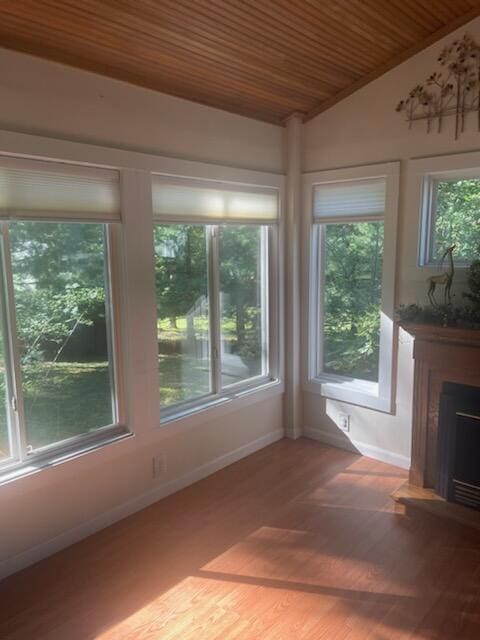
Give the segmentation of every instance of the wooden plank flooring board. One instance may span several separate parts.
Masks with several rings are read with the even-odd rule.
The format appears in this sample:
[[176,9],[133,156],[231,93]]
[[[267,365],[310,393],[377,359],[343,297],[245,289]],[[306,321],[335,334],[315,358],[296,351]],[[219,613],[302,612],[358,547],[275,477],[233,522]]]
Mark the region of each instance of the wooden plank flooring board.
[[390,496],[406,479],[404,470],[303,439],[295,442],[283,440],[146,509],[68,549],[0,583],[0,639],[5,640],[180,640],[414,640],[478,640],[480,636],[480,531],[416,510],[407,515],[396,513]]

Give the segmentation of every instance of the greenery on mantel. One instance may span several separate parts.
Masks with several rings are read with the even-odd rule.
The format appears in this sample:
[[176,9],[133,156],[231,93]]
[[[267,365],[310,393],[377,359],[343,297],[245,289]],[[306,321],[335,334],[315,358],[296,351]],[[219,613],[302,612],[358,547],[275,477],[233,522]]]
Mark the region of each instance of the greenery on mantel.
[[401,305],[397,310],[397,319],[402,323],[413,323],[465,328],[474,329],[480,329],[480,259],[472,263],[469,268],[469,272],[467,281],[468,291],[464,293],[462,297],[468,303],[461,305],[449,304],[427,305],[423,306],[415,304]]

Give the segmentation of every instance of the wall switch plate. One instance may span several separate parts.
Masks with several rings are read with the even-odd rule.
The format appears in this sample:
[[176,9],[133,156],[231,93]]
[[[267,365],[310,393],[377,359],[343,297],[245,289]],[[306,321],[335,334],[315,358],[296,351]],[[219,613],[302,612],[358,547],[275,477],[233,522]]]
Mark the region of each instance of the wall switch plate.
[[339,413],[338,416],[338,424],[339,428],[346,432],[350,432],[350,415],[348,414]]

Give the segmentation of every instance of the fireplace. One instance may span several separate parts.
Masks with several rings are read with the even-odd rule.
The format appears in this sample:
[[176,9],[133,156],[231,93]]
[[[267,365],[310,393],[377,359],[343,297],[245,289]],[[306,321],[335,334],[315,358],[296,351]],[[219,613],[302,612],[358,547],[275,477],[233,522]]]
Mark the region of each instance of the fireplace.
[[480,388],[447,382],[442,385],[439,407],[437,451],[437,473],[436,490],[439,495],[449,501],[456,502],[480,510]]
[[476,330],[405,323],[401,327],[414,337],[414,381],[411,462],[408,482],[393,494],[398,509],[421,508],[444,517],[452,518],[480,529],[480,511],[478,507],[480,499],[480,419],[480,331]]

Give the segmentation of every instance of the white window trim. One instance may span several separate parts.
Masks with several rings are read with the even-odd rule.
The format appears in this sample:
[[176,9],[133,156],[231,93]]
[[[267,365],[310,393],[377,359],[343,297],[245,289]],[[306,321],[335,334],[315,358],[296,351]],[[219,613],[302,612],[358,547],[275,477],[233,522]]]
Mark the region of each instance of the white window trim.
[[[306,296],[306,311],[303,324],[305,339],[303,349],[302,367],[303,388],[307,391],[319,394],[329,398],[385,412],[391,412],[393,403],[394,324],[395,286],[395,270],[400,162],[390,162],[389,163],[308,173],[303,176],[304,213],[303,218],[304,239],[303,246],[307,260],[303,277]],[[321,347],[321,339],[318,329],[318,301],[319,297],[317,267],[318,248],[314,226],[313,217],[313,192],[315,186],[327,182],[346,180],[358,180],[370,178],[386,178],[386,196],[384,220],[384,257],[383,264],[379,372],[379,380],[378,384],[341,376],[318,373],[318,354]],[[360,218],[343,218],[335,221],[339,223],[353,221],[360,221]]]
[[[420,224],[418,246],[418,266],[423,267],[438,267],[438,261],[432,258],[433,237],[435,225],[436,207],[436,184],[440,181],[444,181],[464,179],[480,179],[480,152],[449,156],[440,156],[433,158],[412,161],[410,169],[413,173],[415,180],[420,182],[420,188],[415,192],[420,194],[418,206]],[[455,261],[455,268],[465,269],[469,267],[470,262]]]

